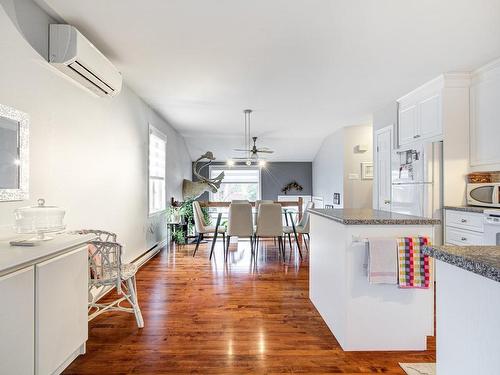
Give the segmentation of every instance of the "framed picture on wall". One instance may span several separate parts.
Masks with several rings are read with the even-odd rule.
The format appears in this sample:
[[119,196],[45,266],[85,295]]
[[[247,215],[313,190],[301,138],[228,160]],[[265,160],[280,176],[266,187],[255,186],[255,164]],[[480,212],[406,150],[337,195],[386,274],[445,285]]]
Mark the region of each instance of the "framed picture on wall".
[[374,173],[373,166],[373,162],[362,162],[361,165],[361,177],[364,181],[365,180],[373,179]]

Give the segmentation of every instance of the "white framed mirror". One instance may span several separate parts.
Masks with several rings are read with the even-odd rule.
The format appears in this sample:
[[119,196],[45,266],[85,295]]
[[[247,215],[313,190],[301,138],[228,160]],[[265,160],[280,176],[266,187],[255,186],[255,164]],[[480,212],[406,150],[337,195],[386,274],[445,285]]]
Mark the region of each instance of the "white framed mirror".
[[29,193],[29,117],[25,113],[10,107],[0,104],[0,201],[16,201],[28,199]]

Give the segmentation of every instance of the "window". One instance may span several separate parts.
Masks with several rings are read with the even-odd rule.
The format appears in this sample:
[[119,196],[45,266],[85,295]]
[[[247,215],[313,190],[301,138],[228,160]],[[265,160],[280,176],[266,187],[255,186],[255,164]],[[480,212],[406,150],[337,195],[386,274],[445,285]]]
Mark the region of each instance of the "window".
[[149,214],[157,213],[166,210],[166,184],[165,180],[166,176],[166,147],[167,139],[165,135],[152,126],[150,126],[149,131]]
[[225,175],[220,188],[216,193],[210,193],[209,197],[210,201],[220,201],[229,202],[233,200],[239,200],[246,199],[250,201],[255,201],[259,199],[261,195],[260,188],[260,168],[244,167],[231,167],[233,168],[212,166],[210,168],[210,178],[213,178],[217,176],[223,171]]

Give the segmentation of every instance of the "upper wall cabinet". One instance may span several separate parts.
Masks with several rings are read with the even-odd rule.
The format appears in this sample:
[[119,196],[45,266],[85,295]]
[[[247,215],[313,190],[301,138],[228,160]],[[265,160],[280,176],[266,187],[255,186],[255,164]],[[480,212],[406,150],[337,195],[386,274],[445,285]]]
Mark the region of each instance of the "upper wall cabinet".
[[442,125],[442,90],[444,86],[444,75],[424,85],[403,97],[398,100],[399,107],[398,114],[398,142],[400,147],[408,145],[412,143],[424,140],[440,140],[443,134]]
[[470,92],[470,133],[471,137],[470,150],[470,161],[472,167],[485,168],[500,169],[500,149],[498,141],[498,135],[500,131],[500,59],[480,69],[473,74]]

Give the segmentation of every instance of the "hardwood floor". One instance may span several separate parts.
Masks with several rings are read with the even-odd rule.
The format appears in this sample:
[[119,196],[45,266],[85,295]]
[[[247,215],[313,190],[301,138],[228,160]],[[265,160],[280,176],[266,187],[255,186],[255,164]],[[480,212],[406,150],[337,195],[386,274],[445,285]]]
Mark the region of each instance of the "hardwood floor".
[[326,374],[330,373],[361,374],[383,373],[388,374],[404,374],[397,362],[431,362],[435,361],[434,340],[429,340],[430,351],[422,352],[343,352],[331,333],[308,298],[308,272],[307,251],[301,263],[295,255],[288,259],[288,246],[286,264],[279,260],[277,250],[272,241],[263,242],[256,268],[251,260],[249,243],[241,241],[236,252],[236,244],[231,244],[228,265],[224,266],[222,243],[217,243],[215,260],[209,261],[207,246],[201,244],[195,259],[191,255],[195,246],[187,246],[164,250],[140,270],[137,276],[139,299],[145,323],[144,329],[137,329],[133,314],[119,313],[106,313],[90,322],[87,354],[79,357],[64,374],[180,374],[187,373],[210,374],[274,374],[303,373]]

